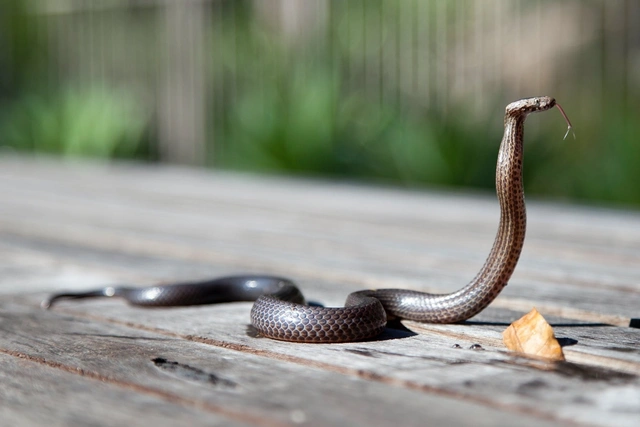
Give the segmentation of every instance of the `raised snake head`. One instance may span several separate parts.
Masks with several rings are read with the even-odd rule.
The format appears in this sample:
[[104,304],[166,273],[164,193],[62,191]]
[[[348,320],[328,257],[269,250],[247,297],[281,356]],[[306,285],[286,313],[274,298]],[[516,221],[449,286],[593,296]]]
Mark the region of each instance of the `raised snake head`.
[[554,98],[547,96],[541,96],[539,97],[525,98],[508,104],[506,108],[506,115],[514,117],[523,115],[525,116],[531,113],[545,111],[550,109],[557,105]]

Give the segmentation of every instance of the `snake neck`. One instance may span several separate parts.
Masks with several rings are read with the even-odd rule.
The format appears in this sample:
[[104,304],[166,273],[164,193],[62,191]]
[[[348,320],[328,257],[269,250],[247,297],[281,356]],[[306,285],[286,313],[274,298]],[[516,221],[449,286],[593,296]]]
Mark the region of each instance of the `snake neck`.
[[492,249],[483,267],[477,275],[481,286],[497,288],[491,291],[499,292],[507,283],[517,264],[524,243],[526,227],[526,212],[522,179],[523,151],[523,132],[526,115],[514,117],[509,116],[505,117],[505,130],[499,153],[496,171],[496,190],[500,206],[500,220],[498,229]]
[[[499,152],[496,170],[496,190],[500,207],[500,220],[498,230],[491,250],[483,266],[474,279],[465,288],[444,297],[453,303],[459,302],[461,310],[455,315],[461,319],[446,319],[454,322],[468,318],[480,312],[489,305],[507,284],[516,266],[524,243],[526,224],[526,212],[522,179],[523,149],[523,132],[526,115],[511,116],[507,115],[505,119],[504,133]],[[471,300],[478,304],[467,304]]]
[[498,230],[491,250],[483,266],[471,283],[461,291],[483,294],[488,300],[485,306],[489,304],[495,297],[507,284],[516,266],[524,243],[526,226],[526,212],[522,179],[523,151],[523,137],[526,115],[511,116],[506,115],[504,133],[499,152],[496,170],[496,191],[500,207],[500,218]]

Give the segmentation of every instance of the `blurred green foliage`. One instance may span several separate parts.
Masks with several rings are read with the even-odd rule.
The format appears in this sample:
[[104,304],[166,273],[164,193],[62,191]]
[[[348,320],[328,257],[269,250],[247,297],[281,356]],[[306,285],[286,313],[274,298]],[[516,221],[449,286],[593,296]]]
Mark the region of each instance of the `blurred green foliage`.
[[[375,42],[365,42],[361,32],[344,37],[345,27],[339,24],[330,29],[336,33],[326,37],[350,41],[323,55],[303,50],[285,50],[279,41],[262,33],[258,26],[233,25],[233,31],[241,30],[242,38],[223,32],[223,37],[235,43],[222,44],[225,67],[241,82],[217,132],[216,166],[263,171],[346,177],[412,186],[435,185],[493,189],[497,151],[502,135],[502,113],[504,106],[497,93],[487,120],[477,120],[465,105],[449,105],[445,113],[415,104],[404,107],[393,99],[382,103],[355,84],[344,85],[345,71],[337,64],[352,63],[354,58],[379,60],[380,48]],[[592,66],[601,46],[596,42],[574,52],[574,70],[580,70],[580,77],[567,75],[558,96],[574,123],[577,138],[562,139],[566,125],[559,113],[532,117],[528,120],[524,178],[527,194],[553,198],[640,206],[640,120],[640,103],[634,101],[634,93],[621,87],[617,76],[604,76],[604,86],[595,90],[592,86],[602,71]],[[343,20],[362,20],[375,39],[379,31],[387,31],[380,20],[393,20],[395,16],[374,13],[382,6],[380,1],[368,3],[374,11],[368,17],[348,11],[353,2],[342,5]],[[243,8],[230,18],[246,24],[250,19],[250,8]],[[260,63],[257,74],[255,63]]]
[[[527,152],[528,188],[530,192],[552,197],[594,202],[609,202],[619,204],[640,206],[640,112],[640,108],[624,108],[612,101],[602,120],[581,120],[576,131],[577,137],[574,141],[569,135],[563,143],[546,144],[546,150],[531,150]],[[545,138],[548,142],[555,140],[552,136],[546,134]],[[600,111],[592,111],[592,117],[598,117]]]
[[[335,15],[342,18],[324,37],[336,41],[312,50],[290,46],[254,22],[252,1],[238,1],[223,9],[222,28],[211,28],[206,36],[215,41],[216,50],[210,59],[223,66],[207,66],[211,95],[219,106],[208,124],[211,166],[264,172],[342,177],[412,186],[433,185],[493,189],[497,149],[502,135],[503,101],[490,99],[491,111],[480,121],[462,105],[449,105],[446,113],[408,101],[398,103],[398,97],[373,97],[360,87],[352,68],[346,85],[344,65],[377,58],[380,46],[368,42],[362,32],[345,35],[345,20],[362,20],[370,35],[386,29],[379,21],[396,18],[381,14],[367,17],[349,10],[350,1]],[[133,91],[117,90],[104,81],[83,84],[44,85],[54,52],[34,32],[46,17],[27,13],[21,0],[7,0],[0,8],[0,20],[6,40],[17,48],[0,54],[0,66],[12,71],[0,84],[0,145],[23,151],[53,153],[69,156],[152,159],[154,151],[152,106],[143,104]],[[640,104],[608,94],[608,86],[602,89],[602,99],[590,99],[588,87],[578,87],[588,79],[572,81],[572,76],[566,76],[567,83],[560,96],[576,127],[577,139],[562,140],[565,125],[558,113],[555,119],[549,114],[531,117],[527,124],[525,185],[529,194],[594,202],[610,202],[640,206],[640,143]],[[150,11],[151,18],[136,20],[135,34],[145,32],[144,21],[153,29],[157,17]],[[578,68],[582,57],[589,64],[592,46],[585,46],[576,58]],[[144,56],[161,58],[163,53],[150,50]],[[605,84],[616,84],[614,77]],[[382,3],[372,2],[374,9]]]
[[[272,84],[265,90],[247,90],[230,112],[220,163],[228,167],[273,172],[290,172],[371,179],[415,185],[421,183],[468,186],[473,185],[489,188],[493,186],[497,147],[501,137],[501,118],[497,119],[492,131],[485,125],[466,126],[456,122],[446,121],[426,109],[420,117],[411,117],[388,105],[371,102],[357,94],[344,94],[329,72],[318,67],[281,77],[287,84]],[[477,143],[478,137],[491,139],[494,143],[491,149]]]
[[113,90],[101,90],[95,87],[88,89],[59,91],[48,97],[37,94],[24,95],[4,109],[0,122],[0,130],[3,145],[22,151],[31,151],[39,153],[60,154],[67,157],[123,158],[132,157],[138,152],[144,133],[147,119],[142,109],[130,93]]
[[[234,43],[219,43],[223,51],[217,51],[224,63],[223,73],[232,74],[237,82],[236,97],[227,107],[222,123],[215,123],[218,143],[215,147],[216,166],[253,171],[341,177],[413,186],[432,185],[494,188],[497,149],[502,136],[502,105],[495,104],[495,122],[469,122],[459,118],[465,116],[464,108],[449,112],[447,118],[432,109],[415,107],[407,108],[373,99],[356,84],[344,85],[344,71],[334,64],[336,56],[345,63],[355,56],[362,58],[379,56],[379,46],[364,42],[360,33],[345,37],[346,28],[343,24],[332,27],[334,39],[349,39],[349,43],[338,43],[338,50],[321,52],[292,48],[255,25],[251,25],[251,9],[248,1],[223,19],[234,24],[223,27],[222,38]],[[348,18],[372,27],[377,17],[351,13]],[[214,75],[211,79],[225,86],[224,75]],[[370,3],[379,8],[380,1]],[[371,34],[376,34],[376,28],[371,28]]]

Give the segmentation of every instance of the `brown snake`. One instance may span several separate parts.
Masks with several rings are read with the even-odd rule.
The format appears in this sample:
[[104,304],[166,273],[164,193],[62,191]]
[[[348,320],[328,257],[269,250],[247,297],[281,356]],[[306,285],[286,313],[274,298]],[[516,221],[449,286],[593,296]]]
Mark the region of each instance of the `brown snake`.
[[110,287],[83,293],[61,293],[53,295],[41,305],[48,309],[57,299],[108,296],[122,297],[131,304],[141,306],[178,306],[247,300],[255,301],[251,313],[252,324],[262,335],[279,340],[303,342],[344,342],[361,340],[377,336],[385,328],[387,316],[433,323],[454,323],[463,321],[477,314],[489,305],[507,284],[517,264],[524,242],[526,226],[526,215],[522,177],[524,123],[529,113],[545,111],[557,106],[571,130],[571,125],[565,113],[553,98],[544,96],[519,100],[508,105],[505,112],[504,133],[498,156],[496,172],[496,189],[500,206],[500,222],[493,246],[482,268],[468,285],[451,294],[431,294],[410,290],[395,289],[363,290],[349,295],[344,308],[304,306],[304,298],[296,286],[289,280],[270,276],[232,276],[200,282],[164,285],[143,288],[127,287]]

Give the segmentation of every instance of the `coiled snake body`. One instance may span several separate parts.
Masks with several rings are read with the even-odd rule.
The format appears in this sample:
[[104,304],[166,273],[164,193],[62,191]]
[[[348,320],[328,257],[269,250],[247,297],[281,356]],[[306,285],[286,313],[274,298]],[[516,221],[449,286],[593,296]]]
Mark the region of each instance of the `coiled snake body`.
[[[60,299],[111,296],[124,298],[134,306],[181,306],[236,301],[255,301],[251,311],[251,323],[262,335],[279,340],[306,342],[344,342],[361,340],[377,336],[385,328],[387,316],[433,323],[454,323],[463,321],[477,314],[490,304],[507,284],[517,264],[525,238],[526,216],[522,179],[523,139],[524,122],[529,113],[549,110],[557,105],[555,99],[547,96],[518,100],[505,107],[504,134],[499,152],[496,171],[496,189],[500,205],[500,222],[494,243],[485,263],[473,280],[460,290],[449,294],[431,294],[410,290],[395,289],[363,290],[349,295],[344,308],[304,306],[304,298],[296,286],[287,279],[269,276],[232,276],[201,282],[153,286],[145,288],[111,287],[83,293],[58,293],[43,302],[42,307],[47,308]],[[570,123],[562,110],[558,105],[570,128]]]

